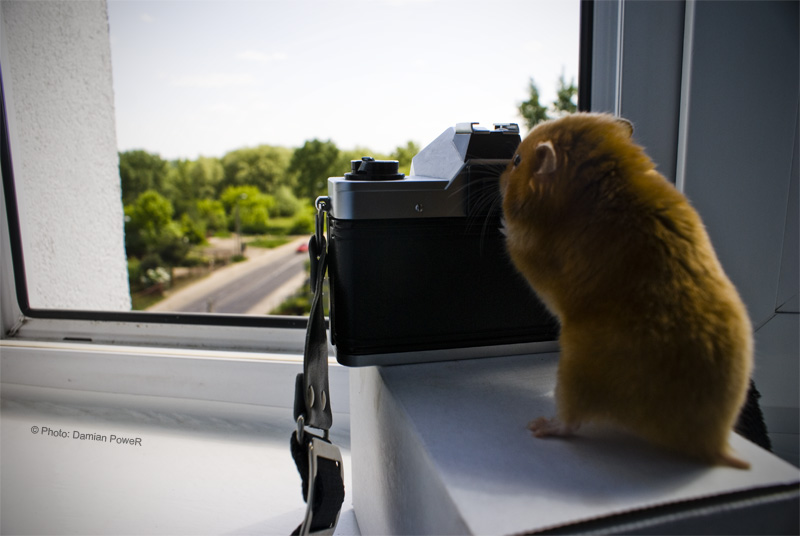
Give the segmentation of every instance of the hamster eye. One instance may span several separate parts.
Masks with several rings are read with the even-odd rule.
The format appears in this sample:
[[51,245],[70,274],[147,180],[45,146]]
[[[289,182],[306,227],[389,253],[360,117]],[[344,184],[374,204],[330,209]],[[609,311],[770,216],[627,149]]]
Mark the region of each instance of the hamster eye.
[[521,156],[520,154],[516,154],[513,160],[513,167],[516,167],[520,164],[521,160]]

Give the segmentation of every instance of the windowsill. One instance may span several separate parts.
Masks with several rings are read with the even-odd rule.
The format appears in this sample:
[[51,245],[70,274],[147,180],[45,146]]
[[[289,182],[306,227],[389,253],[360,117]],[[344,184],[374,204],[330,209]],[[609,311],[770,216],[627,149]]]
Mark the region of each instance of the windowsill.
[[[541,530],[561,525],[564,531],[587,529],[578,523],[595,518],[594,531],[660,529],[719,532],[718,517],[755,532],[775,530],[769,520],[784,520],[797,505],[798,470],[735,435],[734,448],[754,465],[751,471],[704,467],[663,454],[632,438],[592,432],[573,441],[532,440],[524,425],[532,416],[551,414],[556,354],[387,367],[329,368],[334,414],[333,441],[343,450],[347,496],[336,534],[379,533],[508,533]],[[304,511],[299,477],[289,455],[294,377],[303,368],[300,356],[2,341],[2,533],[206,534],[289,533],[298,525]],[[109,441],[111,435],[141,439],[141,444],[127,445]],[[726,494],[754,489],[754,495],[726,499]],[[667,515],[651,507],[677,503]],[[66,432],[67,438],[41,432],[44,428]],[[717,496],[713,506],[696,499]],[[771,508],[769,516],[757,509]]]
[[351,433],[355,508],[362,533],[439,533],[504,534],[533,532],[558,528],[562,531],[695,533],[797,533],[799,469],[732,433],[732,447],[753,465],[748,471],[702,465],[662,452],[630,436],[583,427],[579,436],[568,440],[532,438],[525,424],[534,417],[552,415],[557,354],[538,355],[351,370]]
[[[292,417],[294,376],[302,370],[302,358],[238,353],[182,351],[3,341],[0,345],[2,361],[2,418],[0,422],[2,482],[2,534],[289,534],[301,521],[305,512],[300,479],[289,452],[289,436],[295,428]],[[348,492],[336,534],[359,534],[351,502],[347,371],[338,365],[330,369],[334,423],[330,438],[342,449]],[[117,442],[117,438],[133,439],[133,444]]]

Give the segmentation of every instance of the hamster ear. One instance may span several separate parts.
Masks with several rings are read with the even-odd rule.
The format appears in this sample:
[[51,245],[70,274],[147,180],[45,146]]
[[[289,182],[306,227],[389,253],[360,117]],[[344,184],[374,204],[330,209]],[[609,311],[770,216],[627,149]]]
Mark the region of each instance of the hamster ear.
[[550,141],[546,141],[539,144],[536,148],[535,152],[538,163],[538,165],[534,173],[536,175],[546,175],[555,172],[557,168],[557,161],[555,149]]
[[632,137],[634,132],[634,126],[632,122],[624,118],[620,117],[616,117],[615,120],[616,118],[617,123],[623,126],[627,129],[629,137]]

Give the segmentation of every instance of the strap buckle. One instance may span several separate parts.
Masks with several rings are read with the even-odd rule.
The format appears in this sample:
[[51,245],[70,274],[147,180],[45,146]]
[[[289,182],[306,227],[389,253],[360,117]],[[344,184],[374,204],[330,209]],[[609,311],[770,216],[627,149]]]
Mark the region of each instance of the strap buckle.
[[337,525],[344,496],[344,475],[343,462],[340,449],[325,439],[305,431],[301,416],[297,423],[298,428],[295,439],[299,447],[304,448],[307,452],[307,477],[303,479],[307,489],[306,501],[307,507],[303,521],[294,533],[301,536],[326,536],[333,535]]

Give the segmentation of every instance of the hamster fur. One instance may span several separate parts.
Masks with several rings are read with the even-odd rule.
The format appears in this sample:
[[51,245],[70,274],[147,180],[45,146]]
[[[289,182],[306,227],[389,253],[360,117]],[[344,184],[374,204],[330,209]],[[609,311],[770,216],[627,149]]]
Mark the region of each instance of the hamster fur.
[[500,180],[509,254],[515,265],[561,323],[561,349],[555,394],[557,413],[555,419],[538,418],[528,425],[537,437],[571,435],[584,423],[595,421],[619,425],[656,444],[709,463],[745,469],[750,466],[729,449],[728,438],[746,396],[753,360],[752,328],[745,306],[721,267],[700,218],[683,195],[659,173],[643,149],[632,140],[633,126],[625,120],[602,114],[579,113],[540,124],[523,140]]

